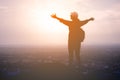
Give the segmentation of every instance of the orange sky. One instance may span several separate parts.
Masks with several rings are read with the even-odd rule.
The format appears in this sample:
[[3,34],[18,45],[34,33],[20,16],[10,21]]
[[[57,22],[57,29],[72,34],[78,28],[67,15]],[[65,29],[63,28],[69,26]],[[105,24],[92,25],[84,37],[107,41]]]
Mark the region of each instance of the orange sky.
[[91,17],[95,17],[95,21],[91,22],[90,22],[84,26],[83,27],[86,33],[86,37],[84,43],[82,44],[120,44],[120,40],[119,36],[120,32],[120,17],[119,19],[120,13],[120,1],[118,0],[94,0],[94,3],[93,0],[43,0],[45,1],[39,0],[1,0],[0,3],[0,23],[1,21],[0,28],[1,26],[0,33],[0,45],[67,45],[68,27],[60,23],[56,20],[53,19],[49,16],[53,13],[56,13],[58,16],[69,20],[70,18],[69,19],[70,12],[75,11],[79,12],[79,18],[82,20],[87,19]]

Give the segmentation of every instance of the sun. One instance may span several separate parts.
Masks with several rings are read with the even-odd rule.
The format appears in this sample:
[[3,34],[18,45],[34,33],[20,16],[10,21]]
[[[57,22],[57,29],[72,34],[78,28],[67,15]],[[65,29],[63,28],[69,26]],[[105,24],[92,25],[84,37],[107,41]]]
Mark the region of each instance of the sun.
[[30,28],[31,32],[37,34],[34,36],[39,35],[38,37],[37,37],[40,42],[42,40],[43,43],[48,44],[46,43],[51,44],[58,44],[62,45],[60,44],[65,44],[67,43],[68,27],[65,25],[61,23],[57,20],[52,18],[51,15],[51,14],[56,13],[57,15],[58,16],[62,18],[65,18],[66,14],[67,16],[68,14],[64,12],[61,12],[62,10],[61,11],[59,7],[52,8],[54,7],[40,8],[38,5],[37,7],[31,8],[29,10],[27,14],[28,18],[29,30]]
[[67,28],[63,26],[66,26],[64,25],[60,23],[58,23],[60,22],[56,20],[52,18],[51,19],[51,14],[56,13],[58,16],[65,17],[65,13],[63,14],[59,8],[60,7],[56,8],[51,8],[53,7],[49,8],[46,8],[42,9],[38,7],[34,8],[31,8],[29,12],[29,23],[32,27],[33,25],[35,29],[36,27],[36,29],[46,33],[47,32],[59,33],[63,33],[65,30],[65,33]]

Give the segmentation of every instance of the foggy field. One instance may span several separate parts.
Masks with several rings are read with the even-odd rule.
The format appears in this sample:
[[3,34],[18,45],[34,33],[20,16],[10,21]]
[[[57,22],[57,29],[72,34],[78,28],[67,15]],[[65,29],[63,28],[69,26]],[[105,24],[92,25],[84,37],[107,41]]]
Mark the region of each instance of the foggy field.
[[120,53],[119,46],[83,46],[81,50],[81,65],[79,66],[74,63],[72,66],[68,65],[68,55],[67,48],[65,47],[28,47],[13,47],[1,47],[0,50],[0,80],[119,80],[120,78]]

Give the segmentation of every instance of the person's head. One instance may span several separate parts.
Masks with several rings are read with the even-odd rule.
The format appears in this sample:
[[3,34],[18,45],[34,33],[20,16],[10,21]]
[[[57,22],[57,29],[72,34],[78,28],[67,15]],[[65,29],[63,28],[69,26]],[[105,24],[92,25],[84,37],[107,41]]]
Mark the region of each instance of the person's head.
[[78,13],[76,12],[71,12],[71,15],[70,16],[72,20],[74,20],[78,19]]

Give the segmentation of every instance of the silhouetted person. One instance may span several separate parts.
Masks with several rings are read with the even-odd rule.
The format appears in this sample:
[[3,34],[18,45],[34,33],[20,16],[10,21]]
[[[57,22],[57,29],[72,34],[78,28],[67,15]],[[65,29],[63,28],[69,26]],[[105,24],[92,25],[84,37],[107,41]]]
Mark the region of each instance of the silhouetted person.
[[92,20],[94,20],[94,18],[92,18],[82,21],[78,19],[78,15],[77,12],[72,12],[70,16],[71,20],[72,21],[66,20],[65,20],[56,16],[56,14],[52,14],[51,17],[56,19],[60,21],[62,23],[68,26],[69,30],[68,44],[69,58],[69,63],[71,64],[73,61],[73,54],[75,51],[75,55],[78,63],[80,63],[80,54],[81,42],[83,42],[85,36],[85,32],[80,28],[87,23]]

